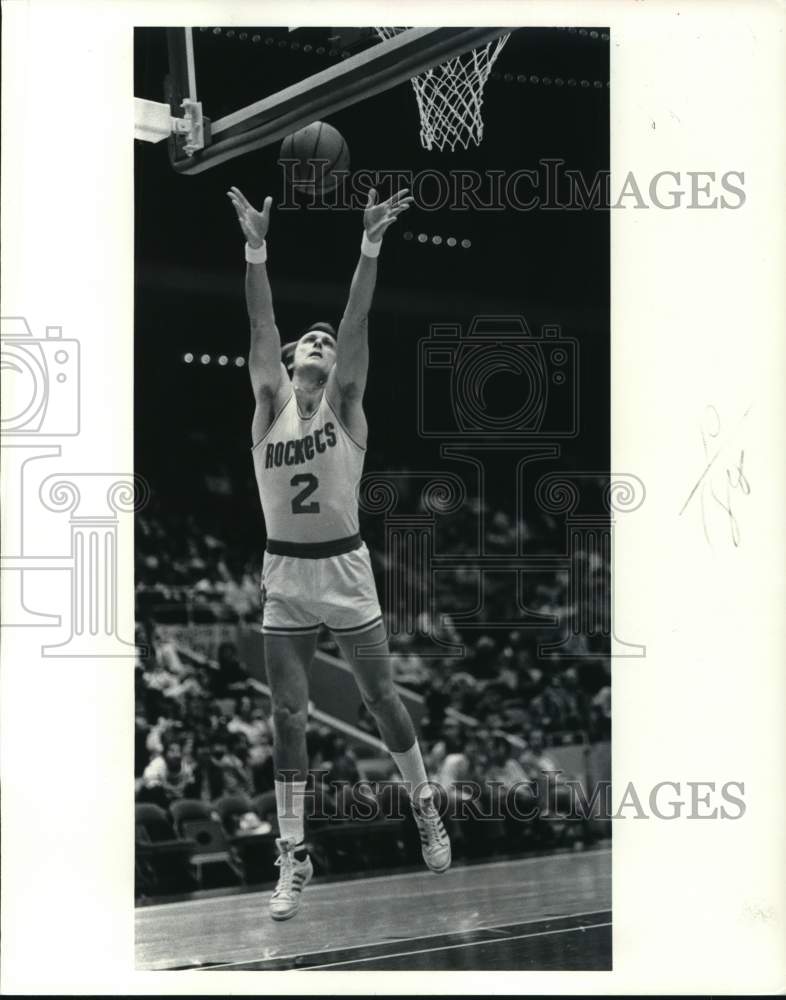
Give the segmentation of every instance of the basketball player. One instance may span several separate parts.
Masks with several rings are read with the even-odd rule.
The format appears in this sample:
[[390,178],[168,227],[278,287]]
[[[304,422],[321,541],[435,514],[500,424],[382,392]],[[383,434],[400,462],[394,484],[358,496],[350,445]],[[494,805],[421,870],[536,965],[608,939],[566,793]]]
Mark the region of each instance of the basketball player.
[[[267,673],[273,701],[275,790],[280,830],[278,841],[280,876],[269,906],[272,918],[283,921],[297,914],[302,891],[314,872],[304,844],[304,795],[308,765],[305,736],[308,700],[307,671],[315,652],[318,629],[324,624],[330,629],[352,669],[362,695],[409,791],[426,865],[434,872],[446,872],[451,862],[450,844],[432,797],[412,721],[394,688],[386,638],[367,549],[359,534],[357,491],[365,456],[367,426],[362,404],[368,368],[368,317],[376,281],[378,257],[385,232],[413,200],[404,189],[382,203],[372,189],[365,209],[361,251],[337,337],[329,323],[315,323],[295,342],[282,347],[275,320],[266,264],[272,198],[265,198],[262,211],[255,210],[236,187],[228,192],[246,240],[246,300],[250,323],[249,369],[256,406],[252,426],[252,455],[268,536],[262,574],[264,601],[263,627]],[[373,646],[373,657],[363,653]]]

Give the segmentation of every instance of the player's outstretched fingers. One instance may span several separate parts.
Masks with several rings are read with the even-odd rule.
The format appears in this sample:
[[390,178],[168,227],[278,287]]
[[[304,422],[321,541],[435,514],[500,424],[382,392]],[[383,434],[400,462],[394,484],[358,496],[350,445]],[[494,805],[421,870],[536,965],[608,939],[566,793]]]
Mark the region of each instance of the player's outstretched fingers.
[[385,203],[393,207],[405,202],[410,203],[414,200],[414,196],[408,195],[409,189],[404,188],[396,193]]
[[245,210],[238,199],[231,192],[227,192],[229,198],[236,212],[238,219],[242,221],[245,215]]
[[239,201],[242,206],[246,209],[251,209],[251,206],[247,199],[240,190],[238,187],[233,186],[229,189]]

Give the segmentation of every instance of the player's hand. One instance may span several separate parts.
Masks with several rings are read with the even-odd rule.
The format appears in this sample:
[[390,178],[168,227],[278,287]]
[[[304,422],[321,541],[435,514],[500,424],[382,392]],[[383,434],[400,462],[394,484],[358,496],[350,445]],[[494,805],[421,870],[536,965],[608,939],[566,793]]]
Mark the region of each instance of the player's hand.
[[368,238],[373,242],[378,242],[387,230],[396,220],[400,214],[408,209],[415,198],[407,195],[408,189],[402,189],[387,200],[377,204],[378,195],[376,190],[371,188],[364,212],[364,225]]
[[272,197],[268,196],[264,200],[262,211],[256,210],[237,187],[231,187],[227,194],[235,209],[241,229],[250,247],[259,249],[265,239],[269,226],[272,203]]

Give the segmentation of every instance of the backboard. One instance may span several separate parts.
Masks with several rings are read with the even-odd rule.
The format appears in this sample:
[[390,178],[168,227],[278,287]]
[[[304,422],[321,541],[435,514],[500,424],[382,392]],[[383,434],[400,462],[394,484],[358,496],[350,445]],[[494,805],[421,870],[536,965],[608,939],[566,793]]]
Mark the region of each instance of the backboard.
[[[176,172],[195,174],[247,152],[272,144],[302,127],[416,77],[419,73],[500,38],[508,30],[500,27],[424,27],[401,29],[393,36],[382,40],[374,28],[281,27],[277,28],[172,28],[167,30],[169,72],[162,84],[162,101],[136,100],[136,137],[153,141],[168,140],[170,160]],[[237,75],[211,73],[211,50],[229,41],[237,43]],[[259,100],[248,104],[249,79],[258,81]]]

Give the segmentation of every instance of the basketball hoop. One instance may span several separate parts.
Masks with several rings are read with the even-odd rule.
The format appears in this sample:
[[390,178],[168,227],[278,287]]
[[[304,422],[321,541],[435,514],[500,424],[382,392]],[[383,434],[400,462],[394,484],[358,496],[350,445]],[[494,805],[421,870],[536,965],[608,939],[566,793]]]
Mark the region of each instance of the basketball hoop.
[[[425,149],[454,150],[458,144],[467,149],[471,141],[479,145],[483,136],[482,104],[484,87],[496,59],[510,36],[506,33],[488,43],[452,58],[421,73],[411,79],[419,110],[421,122],[421,143]],[[409,29],[404,28],[376,27],[375,31],[383,41]]]

